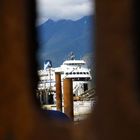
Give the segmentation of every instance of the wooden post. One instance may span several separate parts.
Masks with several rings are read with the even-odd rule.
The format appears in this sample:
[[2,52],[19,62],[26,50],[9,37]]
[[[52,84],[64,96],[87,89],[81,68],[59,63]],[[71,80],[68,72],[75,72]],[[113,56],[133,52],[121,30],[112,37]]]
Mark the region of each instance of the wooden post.
[[61,73],[57,72],[55,73],[56,87],[56,106],[58,111],[62,111],[62,95],[61,82]]
[[73,120],[74,115],[73,114],[73,92],[72,79],[68,78],[64,79],[63,85],[64,97],[64,113],[68,116]]

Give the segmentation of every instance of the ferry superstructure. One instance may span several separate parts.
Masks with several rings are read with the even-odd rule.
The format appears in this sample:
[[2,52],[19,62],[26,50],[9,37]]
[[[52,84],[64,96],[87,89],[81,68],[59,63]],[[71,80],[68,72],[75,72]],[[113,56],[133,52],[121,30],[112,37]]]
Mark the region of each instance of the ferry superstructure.
[[[91,99],[91,96],[94,96],[95,92],[93,88],[91,83],[92,80],[91,71],[87,66],[85,61],[84,60],[68,59],[70,60],[65,60],[60,67],[53,68],[50,63],[46,61],[44,64],[44,69],[39,71],[38,70],[38,74],[40,79],[38,86],[38,90],[42,91],[41,92],[41,94],[39,94],[40,103],[41,103],[43,109],[56,110],[56,101],[55,97],[56,93],[55,80],[55,73],[57,72],[61,73],[61,85],[63,86],[63,80],[66,78],[72,78],[73,82],[73,92],[74,96],[78,97],[82,97],[81,100],[73,101],[74,107],[73,105],[74,115],[74,121],[76,121],[84,119],[91,111],[95,102],[94,98],[92,97]],[[53,98],[54,102],[48,102],[49,95],[53,94]],[[84,100],[82,99],[83,97],[87,99],[88,97],[88,100]],[[63,93],[63,88],[62,89],[62,95]],[[64,107],[63,110],[64,112]]]

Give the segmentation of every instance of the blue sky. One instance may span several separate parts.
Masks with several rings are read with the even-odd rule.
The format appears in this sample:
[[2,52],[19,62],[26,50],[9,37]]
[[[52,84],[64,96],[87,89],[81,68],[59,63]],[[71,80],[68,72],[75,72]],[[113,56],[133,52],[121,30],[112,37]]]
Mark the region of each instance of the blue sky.
[[67,19],[76,20],[81,18],[81,17],[90,15],[94,13],[94,4],[93,0],[37,0],[37,12],[38,14],[37,25],[40,24],[41,24],[47,20],[48,19],[58,20],[63,19]]

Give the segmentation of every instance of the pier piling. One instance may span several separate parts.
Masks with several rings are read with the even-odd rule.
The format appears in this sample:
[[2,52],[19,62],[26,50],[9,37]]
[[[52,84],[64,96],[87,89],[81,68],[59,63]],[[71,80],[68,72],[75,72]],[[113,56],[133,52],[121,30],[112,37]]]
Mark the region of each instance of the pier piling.
[[63,82],[64,86],[63,84],[64,98],[64,113],[73,120],[74,115],[73,114],[73,92],[72,79],[70,78],[66,78],[66,80],[65,78]]
[[62,95],[61,82],[61,73],[60,72],[56,72],[55,74],[56,86],[56,104],[57,110],[62,112]]

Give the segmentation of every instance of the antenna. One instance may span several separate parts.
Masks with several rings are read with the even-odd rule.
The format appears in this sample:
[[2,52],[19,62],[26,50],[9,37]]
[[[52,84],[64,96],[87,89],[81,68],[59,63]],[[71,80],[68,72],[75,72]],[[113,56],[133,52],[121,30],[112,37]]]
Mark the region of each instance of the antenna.
[[69,56],[69,60],[74,60],[75,58],[75,56],[73,52],[70,52]]

